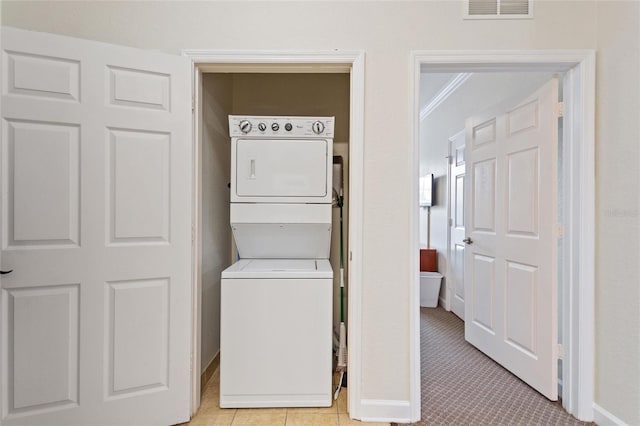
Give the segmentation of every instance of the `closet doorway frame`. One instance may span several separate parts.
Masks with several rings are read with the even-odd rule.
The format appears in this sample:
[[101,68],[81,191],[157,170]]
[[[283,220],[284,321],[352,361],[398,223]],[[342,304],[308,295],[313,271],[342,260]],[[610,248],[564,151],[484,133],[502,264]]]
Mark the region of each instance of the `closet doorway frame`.
[[413,420],[420,419],[420,322],[418,257],[420,244],[419,240],[418,187],[420,155],[420,108],[419,97],[420,77],[422,72],[482,72],[525,71],[564,72],[564,158],[562,167],[565,171],[563,190],[565,194],[563,226],[565,237],[562,267],[562,315],[559,319],[563,337],[562,350],[558,348],[563,360],[563,383],[562,402],[565,409],[580,420],[592,421],[594,416],[594,358],[595,222],[595,50],[516,50],[511,51],[411,51],[409,68],[410,103],[409,107],[412,143],[410,148],[411,180],[408,184],[411,209],[409,213],[411,228],[410,277],[410,396]]
[[191,406],[192,414],[196,413],[200,405],[201,335],[201,309],[200,254],[201,232],[200,204],[202,195],[200,182],[202,169],[201,157],[202,117],[202,77],[205,73],[350,73],[349,165],[348,266],[348,343],[349,353],[347,368],[349,372],[348,400],[349,416],[355,419],[361,418],[362,295],[363,211],[364,139],[364,78],[365,54],[363,50],[338,51],[258,51],[236,50],[184,49],[181,54],[191,60],[192,70],[192,109],[193,113],[192,156],[193,160],[192,205],[193,209],[192,226],[192,295],[193,315],[192,319]]

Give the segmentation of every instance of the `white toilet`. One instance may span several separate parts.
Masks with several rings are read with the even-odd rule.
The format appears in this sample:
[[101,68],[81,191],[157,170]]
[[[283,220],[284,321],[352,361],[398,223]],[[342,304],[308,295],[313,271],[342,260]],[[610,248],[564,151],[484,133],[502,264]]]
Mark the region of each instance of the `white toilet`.
[[420,307],[437,307],[441,283],[443,276],[437,272],[426,272],[420,271]]

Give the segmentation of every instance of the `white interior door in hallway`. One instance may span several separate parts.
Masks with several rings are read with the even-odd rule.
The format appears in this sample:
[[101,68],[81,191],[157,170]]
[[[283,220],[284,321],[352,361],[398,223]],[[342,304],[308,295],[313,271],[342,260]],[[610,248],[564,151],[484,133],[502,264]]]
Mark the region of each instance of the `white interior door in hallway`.
[[450,139],[450,194],[450,215],[449,219],[450,245],[449,261],[450,266],[449,281],[449,296],[451,300],[451,311],[464,320],[465,303],[464,272],[465,227],[464,222],[465,213],[464,206],[465,171],[465,159],[464,155],[465,145],[465,132],[461,131]]
[[2,277],[1,396],[3,425],[173,424],[188,420],[190,412],[191,292],[191,145],[190,62],[185,58],[54,35],[2,28],[2,267],[14,271]]
[[467,245],[465,251],[465,339],[551,400],[557,400],[557,213],[558,80],[554,78],[528,97],[507,102],[501,107],[467,120],[465,158],[467,166],[467,182],[465,193]]

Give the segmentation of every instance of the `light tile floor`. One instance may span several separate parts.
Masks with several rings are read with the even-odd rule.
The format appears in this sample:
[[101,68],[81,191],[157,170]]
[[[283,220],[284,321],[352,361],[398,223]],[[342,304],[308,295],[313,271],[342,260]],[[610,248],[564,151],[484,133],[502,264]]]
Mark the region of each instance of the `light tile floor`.
[[223,409],[219,407],[219,370],[216,370],[207,385],[202,396],[200,409],[190,422],[178,426],[232,426],[241,425],[276,426],[338,426],[351,425],[388,426],[388,423],[364,423],[350,419],[347,413],[347,389],[342,389],[337,400],[331,407],[311,408],[276,408],[254,409]]

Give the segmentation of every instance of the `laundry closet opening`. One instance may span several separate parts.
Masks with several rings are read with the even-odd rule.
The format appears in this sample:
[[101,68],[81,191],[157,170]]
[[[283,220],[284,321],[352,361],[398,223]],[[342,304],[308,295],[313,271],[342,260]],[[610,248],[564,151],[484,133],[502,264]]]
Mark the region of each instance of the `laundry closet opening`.
[[[342,229],[344,254],[348,252],[349,172],[350,78],[349,71],[333,72],[286,72],[280,68],[273,72],[233,72],[202,72],[200,81],[196,120],[198,132],[196,194],[197,200],[196,223],[198,232],[195,239],[197,256],[194,271],[200,298],[200,370],[202,389],[219,364],[220,344],[221,272],[238,259],[230,224],[230,199],[231,147],[228,115],[277,116],[318,116],[335,117],[333,155],[341,157],[343,190],[343,224]],[[340,319],[340,210],[333,203],[330,260],[333,271],[333,318],[334,330],[338,327]],[[346,317],[346,291],[344,307]],[[344,269],[349,264],[345,258]]]

